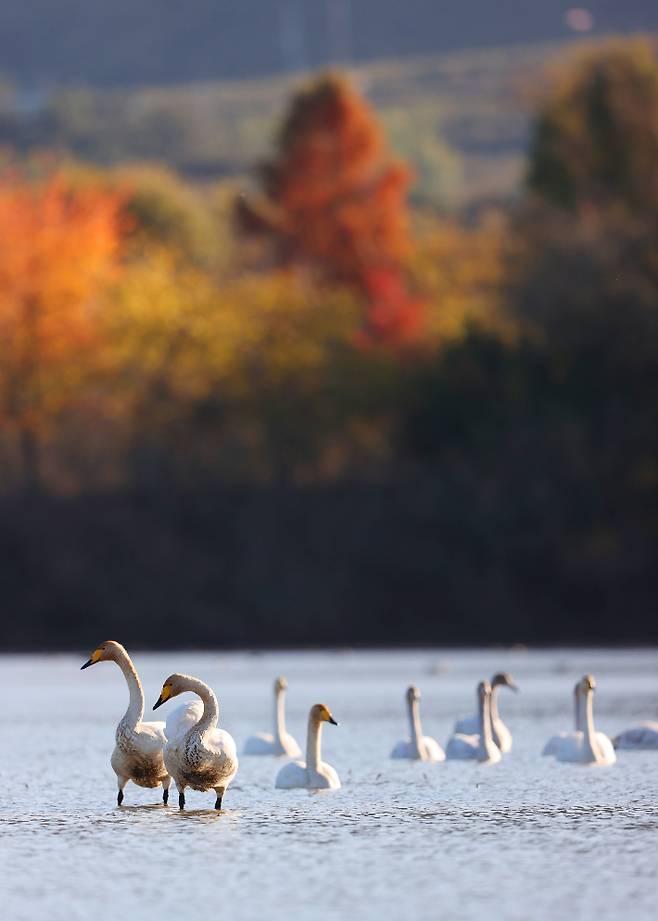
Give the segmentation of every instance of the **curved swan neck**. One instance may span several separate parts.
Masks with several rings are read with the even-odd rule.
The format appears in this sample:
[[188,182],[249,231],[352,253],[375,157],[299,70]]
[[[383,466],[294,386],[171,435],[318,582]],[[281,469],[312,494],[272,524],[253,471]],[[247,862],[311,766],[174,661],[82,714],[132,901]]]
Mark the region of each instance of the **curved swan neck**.
[[311,715],[309,718],[307,736],[307,748],[306,759],[307,769],[317,769],[321,761],[321,744],[322,722],[316,719]]
[[285,719],[285,688],[278,688],[275,693],[274,706],[274,736],[275,740],[282,744],[286,734]]
[[411,740],[412,744],[416,749],[419,754],[421,750],[422,730],[419,708],[419,701],[416,699],[410,699],[408,702],[408,713],[409,719]]
[[498,708],[497,699],[497,693],[499,685],[493,685],[489,697],[489,707],[492,724],[497,720],[500,719]]
[[200,680],[195,678],[188,678],[186,682],[187,686],[185,689],[196,693],[203,702],[203,712],[200,719],[194,728],[197,731],[202,732],[208,729],[216,727],[219,716],[219,707],[217,699],[214,693],[210,687]]
[[129,705],[121,721],[128,725],[131,729],[135,729],[142,720],[144,712],[144,696],[142,686],[139,677],[130,657],[126,651],[122,650],[116,654],[115,662],[121,670],[125,678],[129,691]]

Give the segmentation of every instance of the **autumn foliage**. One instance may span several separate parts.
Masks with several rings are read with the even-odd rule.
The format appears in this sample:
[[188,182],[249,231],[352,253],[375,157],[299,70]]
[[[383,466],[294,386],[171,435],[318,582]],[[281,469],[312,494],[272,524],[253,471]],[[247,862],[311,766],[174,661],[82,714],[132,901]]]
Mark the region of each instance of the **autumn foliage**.
[[0,251],[0,424],[17,432],[31,449],[24,461],[29,466],[34,463],[34,439],[76,384],[81,357],[95,339],[94,298],[114,270],[121,233],[121,196],[86,183],[77,187],[58,172],[33,183],[13,171],[0,177],[0,226],[4,238]]
[[406,266],[412,248],[406,199],[412,176],[406,166],[391,157],[372,109],[346,80],[330,74],[318,80],[293,99],[281,130],[275,156],[261,168],[262,197],[238,202],[238,219],[242,230],[270,239],[276,264],[307,267],[321,278],[349,286],[363,299],[366,309],[362,340],[399,344],[417,334],[422,312],[422,301],[408,292]]

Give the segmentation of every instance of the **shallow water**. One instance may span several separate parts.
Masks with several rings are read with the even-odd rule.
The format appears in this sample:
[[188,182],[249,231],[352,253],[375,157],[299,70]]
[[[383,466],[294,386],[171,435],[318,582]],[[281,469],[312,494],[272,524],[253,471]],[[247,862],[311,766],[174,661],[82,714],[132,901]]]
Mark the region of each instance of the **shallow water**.
[[[637,720],[658,716],[658,651],[457,652],[427,651],[401,653],[135,654],[150,710],[165,677],[175,670],[197,675],[215,687],[222,708],[221,725],[233,734],[240,748],[249,733],[270,727],[271,681],[278,672],[289,677],[288,728],[303,746],[309,704],[327,702],[341,726],[325,726],[323,754],[341,775],[343,790],[317,794],[273,789],[279,760],[245,756],[219,815],[212,808],[214,795],[188,792],[186,813],[159,805],[160,791],[127,786],[124,807],[115,807],[115,779],[109,763],[115,724],[125,709],[126,691],[120,671],[109,662],[80,673],[83,656],[0,658],[0,786],[0,893],[3,917],[15,921],[129,918],[133,921],[222,915],[242,919],[410,919],[546,921],[567,916],[583,920],[655,918],[658,841],[658,753],[622,752],[612,768],[584,768],[539,757],[543,743],[553,732],[572,727],[572,684],[587,670],[596,675],[595,713],[597,728],[612,734]],[[501,710],[514,735],[514,751],[500,764],[488,767],[460,761],[428,766],[389,760],[392,744],[406,735],[403,694],[410,681],[422,687],[423,731],[445,744],[454,719],[474,710],[476,680],[500,669],[510,669],[522,689],[519,695],[500,690]]]

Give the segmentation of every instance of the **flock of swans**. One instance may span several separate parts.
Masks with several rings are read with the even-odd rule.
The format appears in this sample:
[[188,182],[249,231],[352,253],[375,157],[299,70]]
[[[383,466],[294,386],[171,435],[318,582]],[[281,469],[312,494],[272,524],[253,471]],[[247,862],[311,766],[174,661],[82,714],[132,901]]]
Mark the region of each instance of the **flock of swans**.
[[[174,673],[165,680],[153,710],[188,690],[197,698],[172,710],[165,722],[144,722],[144,696],[139,676],[125,648],[116,641],[106,641],[96,648],[82,670],[103,661],[114,661],[123,672],[129,691],[129,707],[117,726],[111,764],[118,781],[117,804],[121,806],[128,781],[145,788],[163,787],[163,803],[167,805],[172,778],[177,787],[180,809],[184,809],[186,787],[202,792],[215,791],[215,809],[221,809],[223,797],[239,768],[235,741],[229,733],[217,727],[220,706],[211,687],[195,677]],[[469,759],[493,765],[512,749],[512,734],[499,715],[496,692],[502,687],[518,690],[511,676],[503,671],[477,685],[477,713],[457,721],[445,749],[435,740],[423,734],[420,716],[420,691],[413,685],[405,692],[411,737],[396,744],[391,753],[392,758],[437,762]],[[613,765],[616,760],[615,749],[658,749],[658,723],[645,723],[624,731],[613,740],[594,728],[593,695],[596,685],[592,675],[585,675],[575,686],[575,728],[551,737],[541,753],[561,761],[593,765]],[[339,789],[341,784],[336,770],[321,759],[321,735],[324,722],[338,726],[326,704],[312,705],[308,720],[306,760],[288,761],[278,772],[275,783],[276,788]],[[285,678],[279,677],[274,684],[274,733],[260,733],[248,738],[242,753],[246,755],[274,755],[298,759],[302,751],[285,726]]]

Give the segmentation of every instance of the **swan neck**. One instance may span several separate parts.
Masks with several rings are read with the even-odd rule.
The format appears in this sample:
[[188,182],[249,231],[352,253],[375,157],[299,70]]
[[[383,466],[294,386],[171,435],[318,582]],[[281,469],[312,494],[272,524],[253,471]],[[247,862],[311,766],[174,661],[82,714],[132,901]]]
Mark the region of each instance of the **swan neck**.
[[583,701],[581,709],[582,728],[584,735],[584,744],[585,750],[588,756],[595,760],[597,759],[597,751],[595,741],[595,733],[593,717],[593,693],[591,689],[588,689],[583,696]]
[[574,725],[575,731],[583,731],[581,715],[582,697],[577,687],[574,693]]
[[144,696],[142,686],[139,677],[130,657],[124,649],[115,659],[125,678],[129,691],[129,704],[122,720],[129,728],[135,729],[142,720],[144,712]]
[[414,746],[417,754],[421,754],[422,729],[419,708],[419,701],[415,699],[409,701],[408,706],[408,711],[412,746]]
[[321,762],[321,744],[322,722],[311,717],[309,717],[307,740],[307,753],[306,757],[307,769],[316,770]]
[[489,706],[492,724],[493,723],[494,725],[496,720],[500,719],[499,714],[497,700],[498,685],[492,687],[489,699]]
[[196,693],[203,703],[203,712],[200,719],[194,728],[198,732],[203,732],[209,729],[214,729],[217,725],[219,714],[219,707],[217,699],[211,688],[203,682],[198,679],[190,678],[186,689]]
[[480,696],[478,703],[479,711],[480,747],[481,751],[488,752],[491,748],[493,744],[493,739],[491,722],[490,693],[485,693]]
[[276,691],[274,705],[274,739],[282,745],[286,734],[285,719],[285,690],[281,688]]

